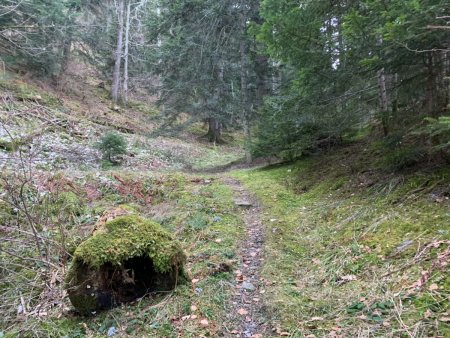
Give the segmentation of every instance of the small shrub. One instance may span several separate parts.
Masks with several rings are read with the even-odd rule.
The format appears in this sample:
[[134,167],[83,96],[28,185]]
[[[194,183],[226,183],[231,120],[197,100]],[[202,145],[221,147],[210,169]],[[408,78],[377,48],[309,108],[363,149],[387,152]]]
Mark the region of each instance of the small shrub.
[[386,155],[385,159],[385,163],[388,168],[395,171],[399,171],[415,165],[423,159],[424,153],[423,149],[419,147],[407,146],[403,146],[405,147],[400,147],[392,151]]
[[103,153],[103,159],[109,161],[110,163],[117,164],[118,162],[117,157],[126,153],[127,144],[125,139],[121,135],[116,133],[110,132],[103,136],[99,144],[98,145],[98,149]]

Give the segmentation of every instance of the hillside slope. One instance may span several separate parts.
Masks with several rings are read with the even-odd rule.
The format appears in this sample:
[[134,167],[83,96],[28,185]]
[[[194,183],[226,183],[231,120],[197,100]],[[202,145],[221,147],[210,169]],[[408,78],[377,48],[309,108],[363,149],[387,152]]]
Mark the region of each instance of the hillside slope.
[[[364,138],[287,165],[277,165],[264,168],[216,172],[244,155],[238,137],[227,145],[214,146],[201,140],[205,128],[199,123],[172,137],[156,135],[155,131],[163,121],[152,103],[136,98],[127,109],[112,106],[102,83],[87,69],[74,67],[66,88],[55,89],[39,82],[10,74],[0,80],[0,162],[2,169],[0,177],[0,308],[3,315],[0,321],[0,337],[134,337],[138,336],[159,337],[278,337],[447,337],[450,333],[450,279],[448,272],[450,253],[450,167],[435,167],[425,163],[396,172],[386,169],[386,163],[373,139]],[[91,233],[99,219],[115,213],[118,208],[125,208],[158,222],[179,240],[188,257],[187,269],[192,282],[178,286],[172,293],[153,294],[89,318],[74,313],[63,287],[64,275],[75,247]],[[102,135],[112,130],[128,141],[127,153],[119,167],[104,163],[96,146]],[[239,201],[244,196],[252,201]]]
[[274,323],[294,337],[445,337],[450,335],[449,317],[450,309],[450,277],[448,273],[450,258],[450,168],[425,168],[393,173],[385,169],[373,142],[361,141],[316,157],[308,158],[292,165],[235,173],[234,177],[243,181],[248,188],[256,193],[265,207],[266,241],[265,262],[261,276],[266,283],[265,303],[268,315]]

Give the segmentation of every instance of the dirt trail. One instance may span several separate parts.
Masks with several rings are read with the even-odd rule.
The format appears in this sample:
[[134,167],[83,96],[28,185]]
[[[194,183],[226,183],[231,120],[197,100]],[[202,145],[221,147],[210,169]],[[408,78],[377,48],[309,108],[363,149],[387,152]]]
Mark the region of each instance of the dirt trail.
[[236,205],[242,210],[243,217],[246,227],[247,234],[240,244],[240,250],[238,254],[240,262],[235,272],[236,291],[232,300],[231,309],[227,326],[228,332],[223,334],[227,337],[254,338],[266,337],[269,336],[268,324],[265,318],[261,298],[261,293],[263,289],[263,284],[260,278],[260,272],[263,261],[263,252],[264,234],[263,225],[261,219],[261,208],[255,198],[241,185],[239,181],[229,178],[223,178],[224,183],[228,185],[233,191]]

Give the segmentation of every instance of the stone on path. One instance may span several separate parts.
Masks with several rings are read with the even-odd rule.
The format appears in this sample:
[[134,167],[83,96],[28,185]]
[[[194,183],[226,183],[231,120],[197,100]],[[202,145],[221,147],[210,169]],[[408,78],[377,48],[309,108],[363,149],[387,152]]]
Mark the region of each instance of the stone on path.
[[241,199],[243,200],[235,200],[235,204],[240,207],[249,208],[253,206],[253,203],[247,200]]
[[254,285],[252,283],[248,282],[244,282],[242,285],[242,288],[249,291],[254,291],[256,289]]

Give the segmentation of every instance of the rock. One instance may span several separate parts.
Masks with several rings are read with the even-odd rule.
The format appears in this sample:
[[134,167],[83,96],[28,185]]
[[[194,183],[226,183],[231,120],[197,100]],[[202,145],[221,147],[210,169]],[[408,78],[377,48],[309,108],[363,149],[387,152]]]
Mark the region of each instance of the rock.
[[110,327],[107,332],[107,336],[110,337],[111,337],[117,334],[118,332],[118,330],[114,327]]
[[252,283],[248,282],[244,282],[242,285],[242,288],[249,291],[254,291],[256,289],[254,285]]
[[74,253],[73,258],[65,279],[65,285],[70,301],[79,313],[87,315],[97,311],[104,310],[141,297],[149,292],[168,291],[174,289],[176,285],[186,279],[183,268],[186,258],[179,243],[157,223],[132,214],[118,217],[97,227],[92,236],[78,246]]
[[395,255],[400,253],[404,251],[410,247],[414,242],[413,240],[405,240],[398,246],[397,246],[392,255]]
[[246,200],[235,200],[235,204],[240,207],[247,208],[249,208],[253,206],[253,205],[250,201]]

